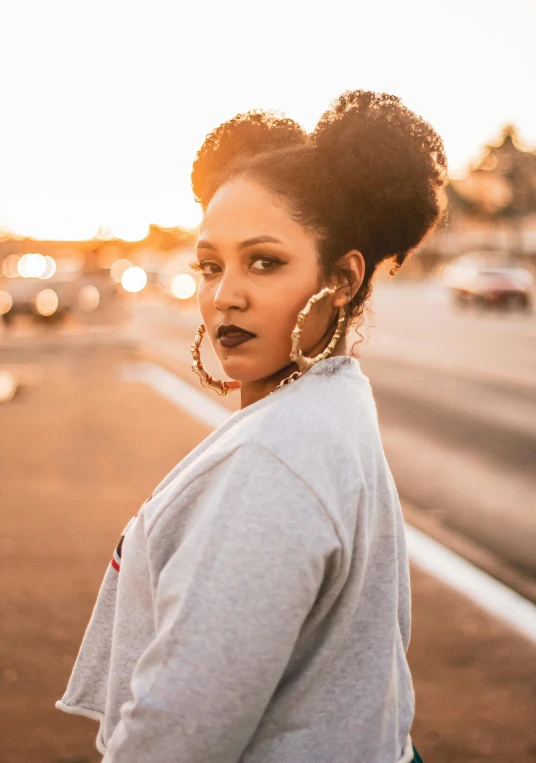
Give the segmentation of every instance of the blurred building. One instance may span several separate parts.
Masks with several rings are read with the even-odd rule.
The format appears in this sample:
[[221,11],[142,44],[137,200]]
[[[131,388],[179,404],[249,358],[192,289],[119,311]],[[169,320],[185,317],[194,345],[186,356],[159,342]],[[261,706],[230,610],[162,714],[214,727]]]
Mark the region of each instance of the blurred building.
[[511,126],[504,131],[500,145],[486,147],[483,158],[463,179],[450,181],[447,191],[451,212],[451,220],[448,230],[439,237],[443,247],[460,249],[474,246],[490,249],[505,249],[519,255],[536,253],[536,152],[523,151],[517,146],[515,131]]
[[[445,222],[404,264],[396,278],[418,278],[434,270],[437,266],[465,253],[476,251],[489,251],[502,252],[513,258],[521,258],[536,268],[536,151],[525,150],[519,145],[514,127],[507,126],[496,145],[485,146],[479,161],[469,169],[465,177],[458,179],[450,179],[445,189],[448,212]],[[131,242],[109,236],[104,232],[92,240],[80,241],[38,241],[34,239],[15,237],[0,238],[0,264],[8,255],[35,252],[59,258],[79,258],[88,273],[109,269],[114,261],[123,258],[147,268],[161,266],[162,262],[182,251],[193,250],[198,231],[175,227],[166,229],[152,224],[144,240]],[[380,268],[379,276],[385,278],[394,263],[390,261]]]
[[445,224],[427,239],[423,245],[404,265],[400,272],[407,277],[417,276],[434,270],[436,266],[468,252],[481,251],[503,253],[506,258],[521,259],[536,267],[536,152],[525,150],[519,146],[514,127],[507,126],[497,144],[486,146],[479,161],[469,169],[465,177],[458,179],[450,179],[445,190],[448,209]]

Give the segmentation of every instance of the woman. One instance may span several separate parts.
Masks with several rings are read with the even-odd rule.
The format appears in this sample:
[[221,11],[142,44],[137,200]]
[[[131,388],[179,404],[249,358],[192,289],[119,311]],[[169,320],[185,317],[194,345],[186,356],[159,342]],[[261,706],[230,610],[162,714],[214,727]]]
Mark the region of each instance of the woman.
[[[163,481],[127,526],[104,581],[65,695],[58,708],[100,720],[97,745],[107,763],[402,763],[419,759],[410,739],[415,697],[406,658],[410,626],[410,590],[403,521],[398,496],[382,447],[373,395],[348,342],[350,326],[360,321],[378,263],[393,256],[397,268],[439,217],[438,193],[446,170],[441,138],[394,97],[359,91],[342,95],[309,136],[295,122],[259,112],[240,115],[209,134],[193,165],[193,190],[204,211],[194,268],[200,271],[199,304],[203,322],[192,346],[194,369],[204,383],[223,395],[239,389],[242,408],[200,444]],[[202,367],[201,342],[205,331],[230,382],[213,379]]]

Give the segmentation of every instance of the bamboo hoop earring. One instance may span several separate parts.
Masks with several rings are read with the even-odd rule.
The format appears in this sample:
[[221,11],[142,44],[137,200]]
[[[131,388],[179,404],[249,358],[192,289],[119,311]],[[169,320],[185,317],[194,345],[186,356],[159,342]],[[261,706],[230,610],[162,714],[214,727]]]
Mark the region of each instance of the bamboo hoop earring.
[[[294,372],[280,382],[270,394],[281,387],[294,381],[315,364],[320,361],[330,356],[337,342],[341,336],[346,319],[346,312],[344,306],[340,307],[336,329],[329,343],[323,352],[312,358],[304,355],[300,347],[300,340],[304,322],[312,307],[325,296],[337,292],[336,288],[326,287],[311,297],[302,311],[298,314],[297,323],[291,335],[292,345],[290,356],[290,361],[297,364],[299,370]],[[199,377],[202,385],[215,391],[222,396],[240,388],[240,381],[230,381],[216,380],[204,369],[200,355],[200,347],[206,328],[202,323],[197,331],[194,341],[191,346],[193,361],[191,368]]]
[[193,372],[199,376],[202,385],[208,388],[215,390],[218,394],[223,396],[231,392],[240,388],[240,382],[236,381],[230,381],[216,380],[207,372],[203,366],[200,355],[200,346],[204,335],[206,331],[204,324],[201,324],[196,333],[194,341],[191,346],[193,361],[191,368]]
[[305,307],[298,315],[297,322],[295,327],[291,334],[292,346],[290,356],[290,360],[298,365],[299,370],[294,372],[284,379],[277,385],[276,389],[294,381],[315,364],[320,361],[330,356],[337,342],[341,336],[346,318],[346,312],[344,306],[341,306],[339,310],[339,317],[335,331],[329,343],[324,351],[313,357],[304,356],[300,346],[300,340],[304,322],[312,307],[326,295],[335,293],[337,291],[336,287],[326,287],[319,292],[311,297]]
[[303,355],[300,345],[301,334],[305,320],[310,311],[311,307],[328,294],[334,294],[337,290],[335,287],[331,288],[326,287],[310,298],[305,308],[299,313],[296,325],[291,335],[292,341],[292,347],[290,355],[290,360],[296,363],[302,373],[318,362],[329,357],[342,333],[342,330],[345,319],[345,313],[344,306],[340,307],[338,320],[336,329],[329,343],[323,352],[312,358]]

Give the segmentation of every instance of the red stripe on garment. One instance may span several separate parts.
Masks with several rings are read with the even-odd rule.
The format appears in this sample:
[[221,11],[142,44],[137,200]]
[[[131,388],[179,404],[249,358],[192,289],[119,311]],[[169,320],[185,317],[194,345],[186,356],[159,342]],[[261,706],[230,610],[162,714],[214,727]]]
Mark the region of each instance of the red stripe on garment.
[[112,559],[111,562],[112,567],[118,572],[120,571],[120,565],[118,565],[115,559]]

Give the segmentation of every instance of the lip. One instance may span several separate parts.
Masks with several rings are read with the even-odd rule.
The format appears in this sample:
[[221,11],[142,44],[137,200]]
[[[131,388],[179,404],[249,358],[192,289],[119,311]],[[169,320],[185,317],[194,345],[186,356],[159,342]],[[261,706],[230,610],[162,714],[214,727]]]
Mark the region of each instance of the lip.
[[225,336],[229,334],[248,334],[254,336],[253,332],[246,329],[235,324],[221,324],[217,329],[216,334],[218,338]]
[[255,338],[255,335],[251,334],[244,334],[238,334],[223,336],[219,337],[218,340],[222,346],[226,348],[230,348],[235,347],[246,342],[251,339]]

